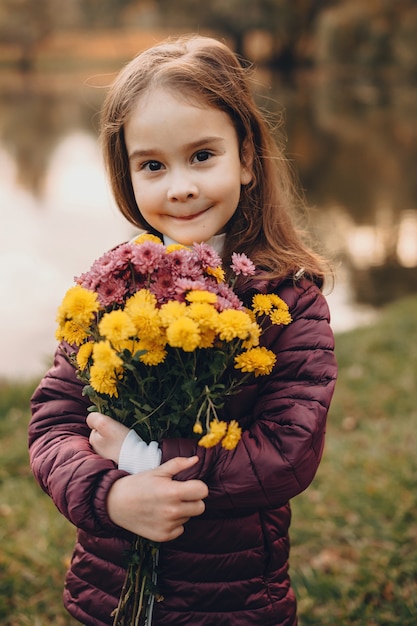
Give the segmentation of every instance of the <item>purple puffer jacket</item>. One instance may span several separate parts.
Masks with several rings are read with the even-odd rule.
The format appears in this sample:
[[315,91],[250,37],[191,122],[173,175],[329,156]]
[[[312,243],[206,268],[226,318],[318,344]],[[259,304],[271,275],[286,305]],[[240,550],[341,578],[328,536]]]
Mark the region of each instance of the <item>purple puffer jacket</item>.
[[[291,280],[281,281],[273,290],[290,305],[293,322],[285,327],[274,326],[265,333],[265,344],[277,354],[278,362],[271,376],[256,378],[228,401],[224,411],[230,419],[237,419],[245,429],[236,450],[227,451],[218,446],[211,449],[197,448],[195,441],[184,439],[168,439],[161,442],[163,462],[176,456],[189,456],[197,452],[202,461],[180,478],[199,478],[209,485],[205,514],[189,521],[182,536],[161,546],[158,585],[165,600],[155,605],[152,626],[295,626],[297,622],[295,599],[288,573],[290,508],[288,501],[306,488],[314,477],[322,454],[327,413],[336,378],[333,335],[329,325],[328,306],[318,287],[304,278],[296,283]],[[64,589],[64,605],[74,617],[88,626],[112,625],[111,613],[116,606],[124,575],[124,554],[133,536],[111,522],[106,511],[106,496],[112,484],[124,474],[112,462],[95,455],[89,444],[89,431],[85,421],[87,404],[73,370],[63,357],[57,354],[54,365],[42,381],[32,399],[33,416],[29,432],[31,466],[36,478],[61,511],[78,529],[76,545]],[[271,285],[261,284],[259,291],[271,291]]]

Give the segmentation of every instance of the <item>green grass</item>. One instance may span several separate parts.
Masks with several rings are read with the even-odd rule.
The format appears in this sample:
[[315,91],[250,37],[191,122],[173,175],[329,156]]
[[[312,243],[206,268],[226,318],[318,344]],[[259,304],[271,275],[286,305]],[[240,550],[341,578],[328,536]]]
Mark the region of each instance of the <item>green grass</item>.
[[0,623],[4,626],[45,626],[50,623],[56,626],[69,626],[77,623],[67,615],[62,606],[63,579],[74,541],[74,529],[57,511],[52,502],[41,490],[35,482],[28,465],[27,442],[27,426],[29,418],[28,400],[35,385],[13,385],[4,382],[0,387],[0,596]]
[[417,363],[417,298],[410,298],[387,308],[378,324],[337,336],[337,353],[339,365],[339,378],[330,414],[324,458],[313,485],[293,502],[292,557],[292,577],[298,598],[302,626],[326,626],[343,625],[372,626],[417,625]]
[[[293,501],[291,573],[299,604],[300,626],[411,626],[417,623],[417,298],[409,298],[387,308],[377,324],[337,336],[337,354],[340,370],[338,383],[330,414],[325,454],[317,476],[311,487]],[[59,626],[76,625],[63,608],[61,599],[64,575],[74,542],[74,530],[35,483],[28,467],[27,446],[28,401],[33,385],[0,384],[0,610],[0,623],[4,626],[44,626],[50,623]]]

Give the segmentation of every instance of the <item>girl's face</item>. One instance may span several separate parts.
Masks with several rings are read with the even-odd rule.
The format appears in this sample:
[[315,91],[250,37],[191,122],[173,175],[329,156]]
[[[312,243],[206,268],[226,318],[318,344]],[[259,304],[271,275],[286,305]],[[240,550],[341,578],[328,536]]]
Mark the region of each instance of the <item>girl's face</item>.
[[165,88],[157,88],[139,98],[124,127],[132,183],[136,201],[143,218],[157,231],[184,245],[207,241],[214,235],[222,232],[236,210],[240,196],[241,186],[249,183],[252,178],[251,168],[241,163],[239,156],[239,146],[236,131],[228,115],[220,110],[207,106],[197,106]]

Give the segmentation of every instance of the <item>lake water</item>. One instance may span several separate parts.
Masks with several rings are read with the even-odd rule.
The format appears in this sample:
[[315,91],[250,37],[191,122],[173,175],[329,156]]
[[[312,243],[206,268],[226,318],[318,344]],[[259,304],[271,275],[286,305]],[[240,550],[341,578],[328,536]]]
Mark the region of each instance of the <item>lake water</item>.
[[[96,135],[97,115],[103,96],[102,85],[109,80],[108,76],[92,76],[87,72],[79,75],[23,77],[9,74],[0,75],[0,279],[3,293],[0,305],[1,349],[0,378],[27,378],[40,376],[48,365],[56,345],[54,337],[56,309],[66,289],[72,284],[74,276],[86,270],[95,258],[114,245],[131,237],[133,228],[118,214],[105,179]],[[328,296],[334,331],[340,332],[374,320],[381,306],[394,299],[417,291],[417,178],[415,174],[417,151],[417,88],[408,84],[378,84],[368,78],[342,81],[327,77],[304,75],[290,82],[263,72],[259,77],[261,102],[276,110],[275,100],[285,109],[288,154],[295,164],[312,210],[311,227],[335,260],[337,273],[336,285]]]

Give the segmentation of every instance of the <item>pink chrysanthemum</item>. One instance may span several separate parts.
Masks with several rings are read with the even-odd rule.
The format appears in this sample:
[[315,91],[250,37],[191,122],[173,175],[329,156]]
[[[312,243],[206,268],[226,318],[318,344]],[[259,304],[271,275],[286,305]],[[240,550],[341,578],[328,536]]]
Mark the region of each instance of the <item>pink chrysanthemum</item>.
[[123,271],[128,268],[132,258],[134,247],[134,245],[130,243],[124,243],[117,247],[114,251],[114,262],[117,270]]
[[219,311],[232,308],[234,309],[241,310],[243,309],[243,304],[231,287],[225,283],[221,283],[216,286],[215,292],[217,293],[218,297],[217,307]]
[[132,252],[132,263],[136,272],[143,274],[150,274],[158,270],[162,263],[165,253],[164,245],[150,241],[146,241],[138,245],[134,246]]
[[103,307],[110,306],[114,304],[122,304],[128,292],[128,286],[124,280],[110,275],[106,280],[98,286],[96,290],[100,303]]
[[222,265],[222,261],[219,255],[212,247],[207,244],[203,242],[199,244],[195,243],[193,247],[197,256],[199,261],[205,270],[206,267],[216,267]]
[[[103,255],[98,259],[94,261],[89,271],[74,279],[76,282],[87,289],[96,290],[99,285],[107,281],[109,277],[117,273],[121,268],[118,254],[116,250],[110,250]],[[128,263],[126,263],[127,268]]]
[[220,312],[224,311],[225,310],[234,308],[233,306],[232,308],[230,301],[225,298],[219,295],[216,304],[216,309]]
[[166,255],[165,259],[167,270],[177,276],[194,278],[201,274],[201,270],[193,253],[193,251],[187,248],[181,248],[173,251]]
[[88,272],[84,273],[79,276],[74,278],[75,283],[83,287],[92,291],[95,291],[100,282],[101,275],[98,268],[92,267]]
[[144,288],[148,285],[148,276],[145,274],[138,274],[137,272],[133,272],[133,275],[131,269],[127,269],[124,273],[120,275],[120,278],[124,280],[126,284],[128,291],[128,295],[133,295],[137,291]]
[[184,300],[187,292],[195,290],[203,290],[207,289],[207,283],[203,279],[199,280],[194,280],[186,278],[177,278],[175,282],[175,287],[176,295],[178,300]]
[[245,276],[255,275],[255,266],[251,260],[244,254],[236,253],[232,253],[231,261],[232,259],[231,268],[236,275],[243,274],[241,275]]
[[110,250],[103,255],[96,261],[93,264],[92,268],[99,272],[102,275],[107,275],[115,271],[116,261],[115,263],[116,257],[114,250]]
[[167,271],[162,273],[161,272],[156,275],[155,280],[151,281],[149,288],[151,292],[155,295],[159,304],[164,303],[171,299],[177,299],[176,285],[175,284],[174,277]]

